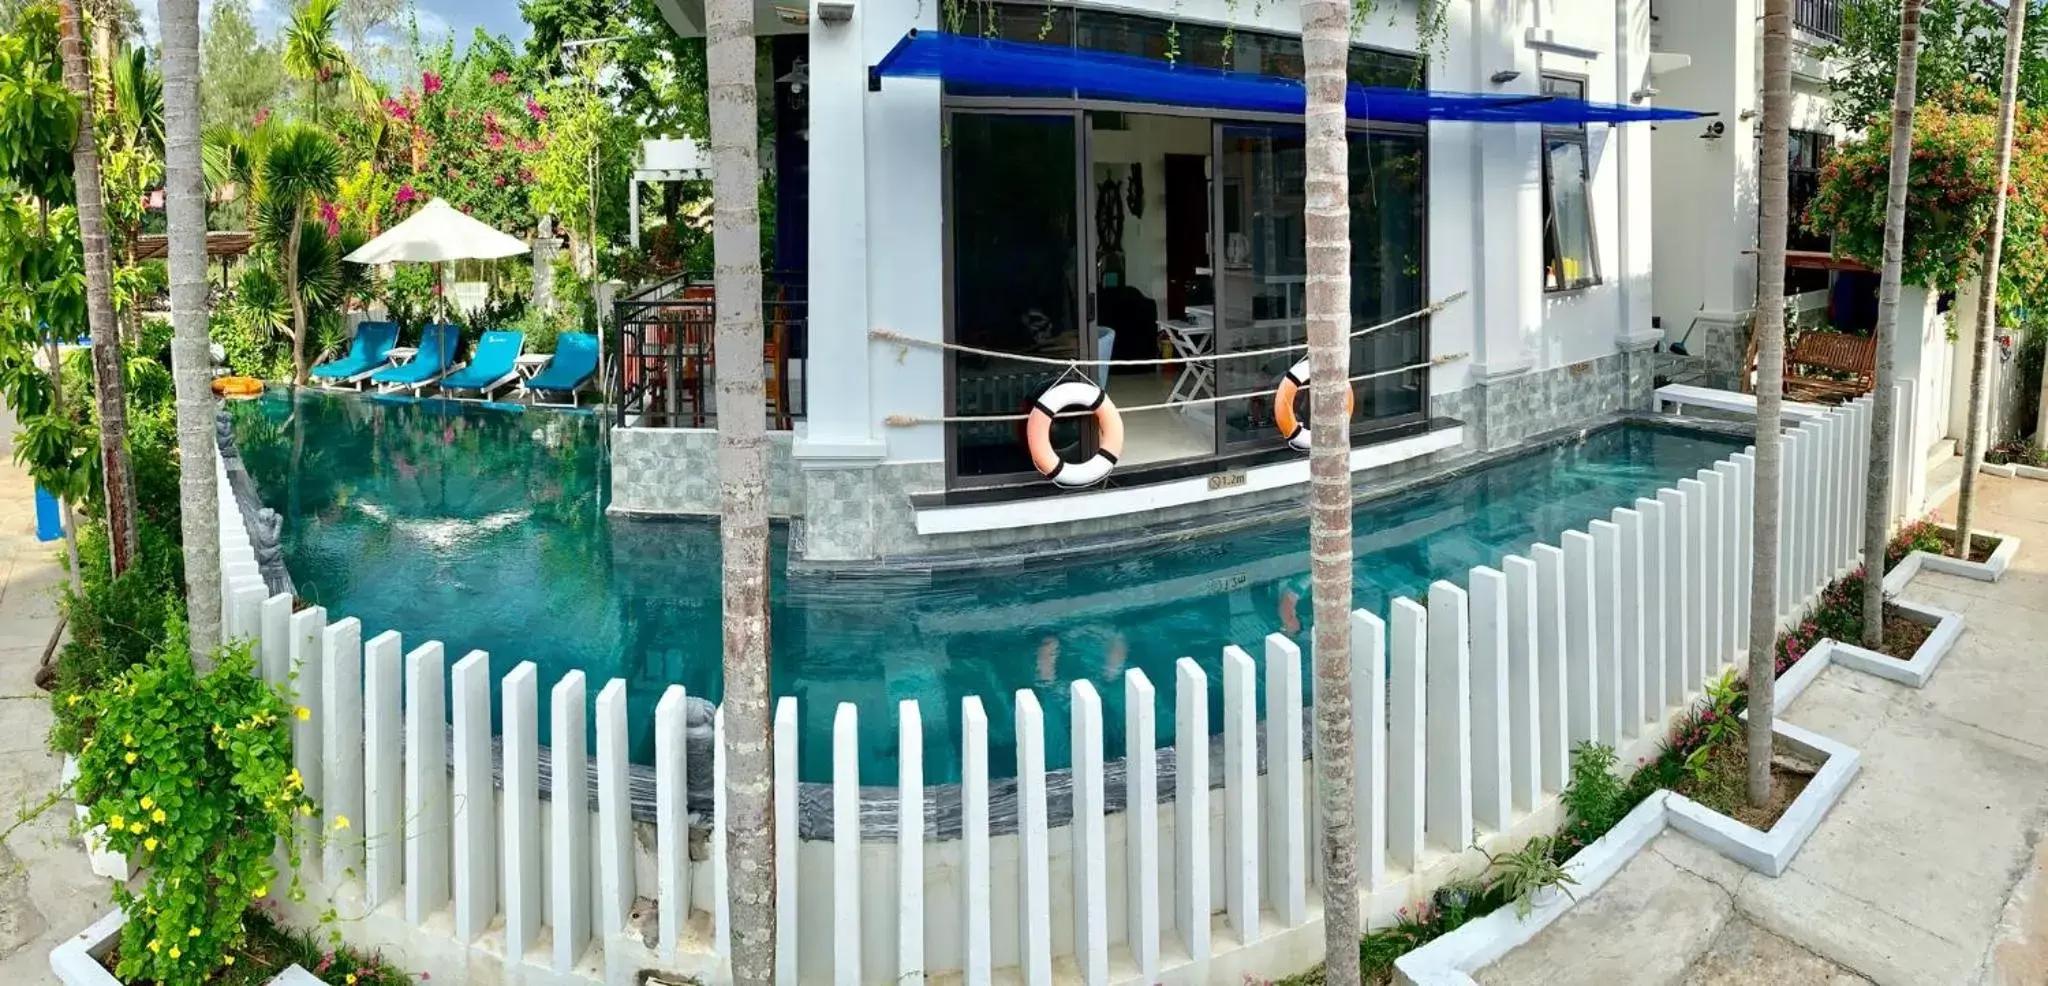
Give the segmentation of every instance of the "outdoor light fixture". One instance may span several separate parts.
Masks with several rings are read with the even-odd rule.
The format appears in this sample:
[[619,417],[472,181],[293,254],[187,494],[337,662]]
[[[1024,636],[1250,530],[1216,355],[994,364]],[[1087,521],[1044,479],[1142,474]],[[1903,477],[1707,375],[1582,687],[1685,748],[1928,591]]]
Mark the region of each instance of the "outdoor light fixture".
[[1516,70],[1504,70],[1493,73],[1490,77],[1491,82],[1496,85],[1504,85],[1517,79],[1521,73]]
[[1653,87],[1645,87],[1631,92],[1631,100],[1639,102],[1659,95],[1659,90]]
[[827,23],[845,23],[850,21],[855,7],[853,0],[820,0],[817,4],[817,16],[820,21]]
[[1708,122],[1705,132],[1700,135],[1702,139],[1717,140],[1724,136],[1726,128],[1724,123],[1718,120]]

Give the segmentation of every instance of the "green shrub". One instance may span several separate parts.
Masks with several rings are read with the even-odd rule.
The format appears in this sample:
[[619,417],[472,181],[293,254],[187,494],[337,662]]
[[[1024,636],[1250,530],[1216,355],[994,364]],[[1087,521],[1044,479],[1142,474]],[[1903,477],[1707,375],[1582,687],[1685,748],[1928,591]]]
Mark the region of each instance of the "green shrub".
[[289,339],[272,331],[269,327],[246,313],[231,311],[212,315],[209,324],[210,339],[221,346],[225,356],[225,363],[231,374],[264,380],[289,379],[293,373],[292,354]]
[[98,523],[80,528],[81,590],[67,591],[61,604],[67,617],[68,639],[57,655],[55,687],[52,696],[55,718],[50,737],[53,748],[77,753],[87,735],[74,698],[139,664],[164,643],[165,626],[184,617],[183,560],[178,541],[163,526],[143,520],[137,524],[139,548],[135,565],[117,579],[107,574],[111,567],[105,527]]

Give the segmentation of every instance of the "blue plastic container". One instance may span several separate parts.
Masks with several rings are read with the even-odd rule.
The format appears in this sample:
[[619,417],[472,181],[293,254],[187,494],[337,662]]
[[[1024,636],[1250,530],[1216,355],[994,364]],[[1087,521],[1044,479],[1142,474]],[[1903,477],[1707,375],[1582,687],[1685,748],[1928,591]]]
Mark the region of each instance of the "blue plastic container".
[[38,541],[48,542],[60,539],[63,535],[63,524],[60,504],[56,497],[38,484],[35,488],[36,523]]

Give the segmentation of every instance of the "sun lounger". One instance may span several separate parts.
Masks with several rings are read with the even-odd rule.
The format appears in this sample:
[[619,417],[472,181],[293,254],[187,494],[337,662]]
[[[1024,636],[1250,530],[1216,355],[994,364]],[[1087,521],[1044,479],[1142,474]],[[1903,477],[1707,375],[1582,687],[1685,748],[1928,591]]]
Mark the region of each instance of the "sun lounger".
[[449,373],[462,367],[453,361],[460,337],[458,326],[442,324],[429,324],[423,328],[421,343],[414,357],[408,362],[378,371],[370,377],[370,382],[386,393],[402,391],[416,395],[424,388],[433,385]]
[[[597,375],[597,336],[587,333],[563,333],[558,339],[555,356],[542,371],[523,384],[521,389],[531,397],[534,403],[549,406],[578,406],[580,391]],[[552,402],[539,395],[554,395],[557,399]],[[562,396],[569,398],[566,403],[559,401]]]
[[366,321],[358,324],[348,352],[340,358],[323,363],[311,369],[310,376],[320,385],[330,387],[359,387],[362,382],[389,365],[391,351],[396,342],[399,330],[395,323],[386,321]]
[[523,333],[516,331],[488,331],[481,336],[466,367],[443,378],[439,384],[444,392],[467,391],[476,393],[479,397],[466,399],[490,400],[495,392],[515,382],[517,378],[515,366],[523,348]]

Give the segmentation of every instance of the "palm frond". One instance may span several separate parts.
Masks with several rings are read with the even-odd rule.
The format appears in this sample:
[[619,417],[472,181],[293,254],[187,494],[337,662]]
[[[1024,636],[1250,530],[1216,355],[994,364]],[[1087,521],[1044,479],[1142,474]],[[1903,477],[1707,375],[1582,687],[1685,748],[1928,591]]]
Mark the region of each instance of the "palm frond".
[[265,199],[271,203],[310,204],[315,198],[331,198],[335,193],[341,166],[340,148],[327,133],[305,126],[292,126],[272,140],[264,156],[261,179]]
[[137,134],[138,142],[161,153],[164,139],[164,113],[162,80],[157,70],[150,65],[147,49],[131,47],[113,62],[112,73],[117,108],[122,122]]

